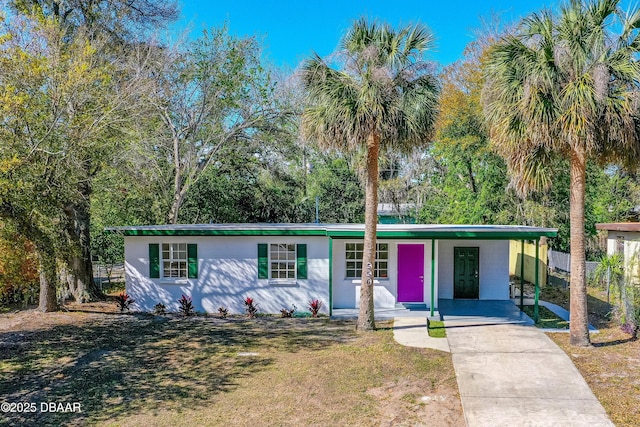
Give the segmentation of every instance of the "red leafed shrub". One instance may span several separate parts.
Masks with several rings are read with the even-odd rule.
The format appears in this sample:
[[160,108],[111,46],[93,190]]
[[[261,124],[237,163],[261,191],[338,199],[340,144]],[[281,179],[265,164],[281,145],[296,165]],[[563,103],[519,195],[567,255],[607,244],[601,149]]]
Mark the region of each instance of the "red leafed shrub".
[[312,316],[313,317],[317,317],[319,312],[323,305],[322,301],[318,300],[319,299],[316,299],[309,301],[308,307],[311,312]]
[[256,314],[258,310],[257,306],[254,302],[253,298],[247,297],[244,300],[245,310],[247,313],[248,317],[253,318]]
[[179,301],[178,301],[180,305],[179,309],[181,313],[185,316],[189,316],[193,313],[194,309],[191,297],[185,296],[184,293]]
[[119,295],[115,297],[115,300],[120,310],[120,312],[124,312],[126,310],[128,311],[133,303],[135,303],[135,300],[131,299],[129,295],[125,293],[120,293]]

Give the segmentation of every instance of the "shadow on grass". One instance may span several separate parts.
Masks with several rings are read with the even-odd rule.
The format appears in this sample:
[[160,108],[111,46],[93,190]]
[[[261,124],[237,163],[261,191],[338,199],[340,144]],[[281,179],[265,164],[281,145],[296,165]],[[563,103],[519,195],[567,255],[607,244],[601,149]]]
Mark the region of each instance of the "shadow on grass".
[[[80,425],[115,419],[118,415],[133,414],[164,409],[182,411],[197,410],[201,402],[233,389],[243,377],[250,376],[273,365],[279,351],[294,352],[322,348],[349,340],[353,335],[353,323],[313,319],[217,319],[201,317],[185,318],[145,315],[110,315],[87,320],[77,325],[60,325],[39,331],[0,333],[0,394],[5,402],[36,403],[39,411],[41,402],[80,403],[82,413],[0,413],[0,424],[19,425]],[[257,356],[241,357],[240,352],[256,352]]]
[[596,297],[588,293],[587,298],[587,302],[589,322],[597,328],[601,328],[609,326],[611,322],[611,314],[614,309],[614,305],[611,304],[602,299]]
[[[614,305],[594,295],[600,293],[600,289],[589,287],[587,297],[587,304],[589,323],[598,329],[608,327],[611,321],[611,314],[614,309]],[[549,285],[541,289],[540,299],[560,306],[567,310],[570,310],[570,289]]]
[[626,339],[619,339],[607,342],[600,342],[592,343],[593,348],[594,347],[607,347],[611,346],[620,345],[636,341],[631,337],[630,337]]
[[[539,306],[539,313],[538,320],[534,325],[539,328],[552,329],[565,330],[569,328],[569,322],[563,319],[547,308],[543,306]],[[534,310],[534,306],[528,305],[524,306],[522,311],[528,315],[531,319],[535,319]]]
[[[619,327],[617,321],[612,314],[615,310],[615,304],[606,301],[603,290],[596,287],[588,287],[587,302],[589,323],[596,328],[601,330],[613,327]],[[569,289],[563,289],[552,286],[547,286],[542,293],[541,298],[548,301],[562,306],[568,310],[569,308]],[[632,337],[624,339],[615,339],[605,342],[593,342],[592,347],[606,347],[626,344],[633,341]]]

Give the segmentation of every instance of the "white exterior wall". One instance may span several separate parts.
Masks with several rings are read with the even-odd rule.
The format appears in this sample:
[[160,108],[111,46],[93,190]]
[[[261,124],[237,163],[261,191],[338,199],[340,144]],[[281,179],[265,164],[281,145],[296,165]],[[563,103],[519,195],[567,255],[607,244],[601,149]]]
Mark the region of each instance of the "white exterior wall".
[[[328,242],[326,237],[289,236],[159,236],[155,237],[127,236],[125,240],[125,259],[126,291],[135,301],[134,308],[150,312],[159,301],[166,305],[168,311],[178,311],[179,303],[182,294],[192,297],[195,310],[201,312],[217,313],[219,306],[227,307],[230,313],[244,313],[244,297],[253,297],[261,313],[279,313],[281,309],[296,304],[298,311],[308,311],[307,304],[312,299],[319,299],[325,304],[321,312],[328,313],[329,303]],[[295,285],[273,285],[266,279],[258,279],[258,243],[286,243],[307,244],[307,279],[297,280]],[[196,243],[198,254],[198,279],[149,279],[149,243]]]
[[444,299],[453,299],[454,260],[454,247],[479,247],[479,300],[502,300],[509,299],[509,241],[501,240],[437,240],[439,267],[438,278],[440,297]]
[[640,232],[620,231],[609,231],[607,243],[607,252],[610,256],[617,252],[617,240],[624,240],[624,268],[630,278],[635,279],[636,282],[640,282]]
[[[431,240],[386,240],[378,240],[378,243],[389,243],[388,279],[374,279],[374,308],[395,308],[397,293],[398,251],[398,244],[424,244],[424,302],[429,308],[431,299]],[[359,307],[361,280],[357,279],[346,278],[346,271],[345,244],[350,243],[361,243],[363,240],[351,239],[333,239],[333,272],[332,276],[333,292],[333,308],[355,308]],[[438,292],[438,277],[436,273],[435,278],[435,304],[437,308]]]

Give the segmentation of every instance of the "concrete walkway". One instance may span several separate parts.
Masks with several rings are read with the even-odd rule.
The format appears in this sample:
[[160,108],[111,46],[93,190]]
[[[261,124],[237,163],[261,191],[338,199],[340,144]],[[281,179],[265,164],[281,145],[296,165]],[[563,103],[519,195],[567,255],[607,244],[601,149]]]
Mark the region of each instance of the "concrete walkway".
[[450,352],[449,346],[447,338],[433,338],[428,335],[426,317],[398,317],[394,319],[393,329],[394,338],[399,344],[410,347],[427,348],[448,352]]
[[394,321],[394,337],[399,344],[414,347],[451,351],[467,426],[613,426],[601,405],[567,355],[540,330],[532,326],[532,320],[521,312],[512,301],[459,301],[441,300],[439,304],[440,312],[443,316],[448,338],[432,338],[428,336],[425,316],[421,313],[413,313],[416,317],[397,316]]
[[444,319],[467,426],[613,426],[601,405],[567,355],[541,331],[530,326],[531,320],[522,314],[511,301],[441,301],[439,308]]

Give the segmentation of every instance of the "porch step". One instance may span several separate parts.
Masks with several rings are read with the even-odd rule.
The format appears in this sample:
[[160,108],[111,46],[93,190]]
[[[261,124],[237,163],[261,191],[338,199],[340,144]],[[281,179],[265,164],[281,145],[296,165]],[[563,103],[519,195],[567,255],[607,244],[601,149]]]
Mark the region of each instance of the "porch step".
[[415,310],[419,310],[423,311],[428,309],[427,308],[426,304],[422,303],[396,303],[394,308],[401,309]]

